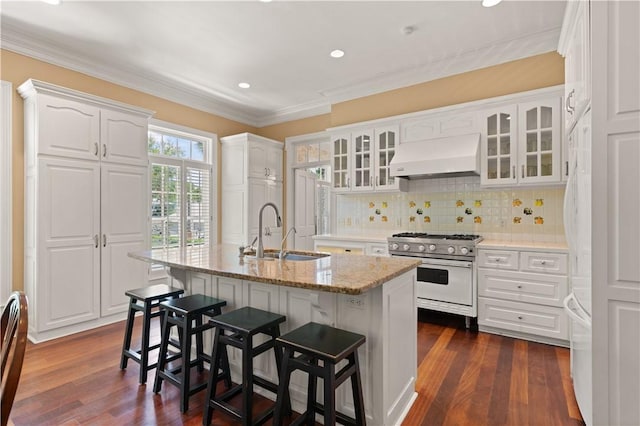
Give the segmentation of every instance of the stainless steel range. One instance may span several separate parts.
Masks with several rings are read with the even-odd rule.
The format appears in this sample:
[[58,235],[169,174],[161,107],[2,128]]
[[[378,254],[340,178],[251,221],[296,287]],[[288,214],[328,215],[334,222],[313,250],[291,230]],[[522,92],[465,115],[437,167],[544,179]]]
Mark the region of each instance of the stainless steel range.
[[405,232],[394,235],[388,238],[389,253],[393,256],[403,256],[417,258],[423,262],[417,269],[417,283],[418,307],[428,309],[462,315],[466,317],[467,327],[471,318],[477,317],[477,276],[475,262],[476,245],[482,240],[482,236],[462,234],[434,234]]

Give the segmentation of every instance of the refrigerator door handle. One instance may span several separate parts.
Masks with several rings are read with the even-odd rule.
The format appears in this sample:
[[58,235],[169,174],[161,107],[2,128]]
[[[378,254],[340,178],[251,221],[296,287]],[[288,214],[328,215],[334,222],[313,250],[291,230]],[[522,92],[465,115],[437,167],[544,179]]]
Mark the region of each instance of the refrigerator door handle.
[[572,319],[580,323],[584,326],[590,329],[592,325],[589,316],[576,299],[574,293],[572,292],[563,300],[563,304],[566,312]]

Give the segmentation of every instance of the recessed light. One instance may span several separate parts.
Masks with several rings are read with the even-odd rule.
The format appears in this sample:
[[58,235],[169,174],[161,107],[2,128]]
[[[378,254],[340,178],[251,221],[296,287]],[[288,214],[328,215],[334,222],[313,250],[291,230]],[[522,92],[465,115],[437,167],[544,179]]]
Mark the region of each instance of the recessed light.
[[268,3],[272,1],[273,0],[260,0],[260,2]]
[[333,50],[330,54],[331,57],[336,58],[340,58],[344,56],[345,52],[339,49],[335,49],[337,50]]
[[251,87],[251,85],[249,83],[245,82],[241,82],[239,83],[238,84],[238,85],[240,88],[247,89]]
[[492,7],[500,3],[503,0],[482,0],[482,6],[487,7]]
[[61,0],[41,0],[41,1],[51,5],[59,5],[61,4]]

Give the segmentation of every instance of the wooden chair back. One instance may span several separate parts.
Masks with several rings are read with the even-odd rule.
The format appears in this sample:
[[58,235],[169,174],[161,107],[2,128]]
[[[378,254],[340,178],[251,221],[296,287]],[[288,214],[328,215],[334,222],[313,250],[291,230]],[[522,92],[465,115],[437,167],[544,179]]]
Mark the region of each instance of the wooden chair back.
[[28,304],[27,299],[24,293],[16,291],[12,293],[1,315],[1,370],[2,378],[0,391],[1,399],[1,409],[0,414],[1,422],[1,426],[6,426],[8,422],[9,416],[18,386],[27,342],[28,320]]

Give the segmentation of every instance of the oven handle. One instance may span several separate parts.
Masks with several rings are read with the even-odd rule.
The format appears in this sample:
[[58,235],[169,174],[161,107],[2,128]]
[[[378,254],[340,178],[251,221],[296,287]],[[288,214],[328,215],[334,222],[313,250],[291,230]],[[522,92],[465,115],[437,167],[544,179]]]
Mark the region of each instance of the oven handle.
[[435,266],[451,267],[464,268],[472,268],[473,263],[469,261],[465,261],[441,259],[420,258],[422,265]]

